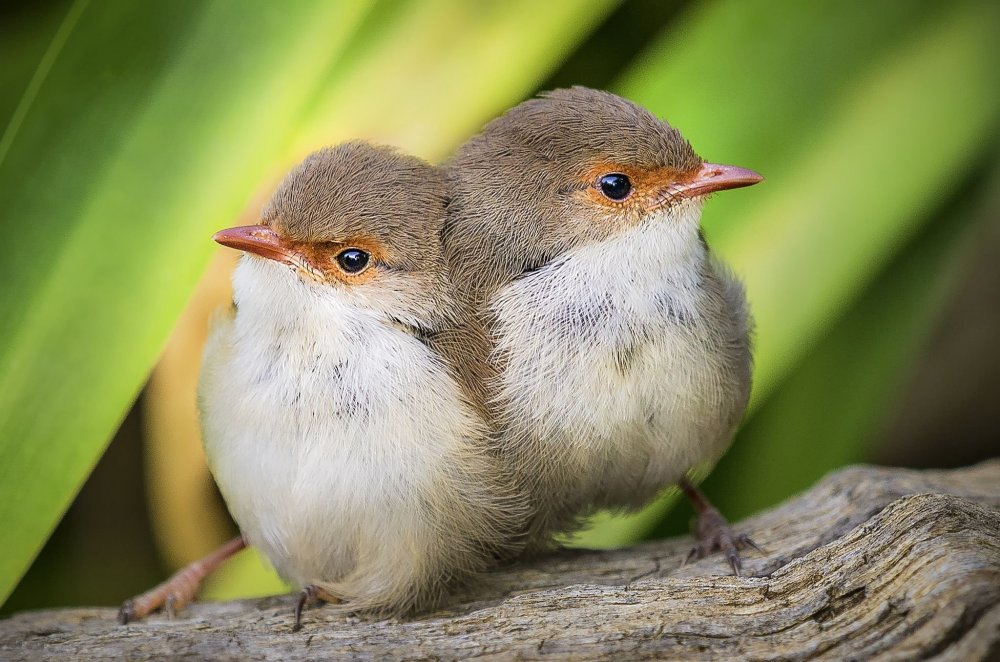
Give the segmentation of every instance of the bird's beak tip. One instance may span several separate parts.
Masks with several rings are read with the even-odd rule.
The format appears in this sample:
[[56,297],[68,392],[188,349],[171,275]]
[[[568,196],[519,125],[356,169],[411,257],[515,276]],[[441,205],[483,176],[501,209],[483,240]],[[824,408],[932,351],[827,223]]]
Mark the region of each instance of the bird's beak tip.
[[749,169],[736,166],[704,162],[697,170],[693,172],[689,179],[679,184],[675,190],[675,195],[684,198],[696,198],[720,191],[750,186],[761,182],[765,178],[759,173]]
[[705,185],[720,190],[750,186],[761,182],[765,179],[761,174],[753,170],[737,166],[709,163],[704,163],[696,177],[696,181],[700,181]]
[[252,225],[234,227],[221,230],[213,234],[212,239],[216,242],[227,247],[258,255],[266,258],[284,262],[288,262],[294,251],[291,246],[287,243],[270,227],[262,225]]

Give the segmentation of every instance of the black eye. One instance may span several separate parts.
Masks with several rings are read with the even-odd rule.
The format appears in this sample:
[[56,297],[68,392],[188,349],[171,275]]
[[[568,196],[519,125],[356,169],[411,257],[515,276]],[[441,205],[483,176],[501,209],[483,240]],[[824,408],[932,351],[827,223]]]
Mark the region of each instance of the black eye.
[[368,265],[370,258],[368,253],[359,249],[354,248],[350,248],[339,253],[336,257],[337,263],[344,272],[355,274],[364,270]]
[[613,173],[602,176],[599,181],[599,186],[602,193],[609,199],[618,201],[622,200],[628,196],[632,189],[631,183],[629,179],[626,175],[618,173]]

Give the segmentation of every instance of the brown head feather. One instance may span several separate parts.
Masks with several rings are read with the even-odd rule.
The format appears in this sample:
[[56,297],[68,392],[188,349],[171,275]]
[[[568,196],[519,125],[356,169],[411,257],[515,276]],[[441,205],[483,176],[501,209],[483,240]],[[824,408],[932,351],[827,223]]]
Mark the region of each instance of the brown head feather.
[[[623,216],[619,209],[607,209],[603,219],[594,222],[595,207],[585,190],[603,168],[607,172],[664,172],[687,173],[700,167],[702,160],[678,131],[640,106],[610,93],[579,87],[552,91],[520,104],[488,124],[480,134],[467,141],[445,166],[453,188],[446,233],[446,250],[457,280],[470,289],[475,299],[482,299],[508,280],[582,242],[604,239],[616,230]],[[633,222],[643,211],[634,207],[626,214]]]
[[261,220],[290,240],[313,243],[348,243],[361,236],[381,247],[381,259],[392,267],[405,270],[437,269],[441,260],[440,233],[443,226],[448,195],[447,182],[439,169],[416,157],[407,155],[390,148],[374,146],[363,142],[349,142],[312,153],[288,174],[262,213]]

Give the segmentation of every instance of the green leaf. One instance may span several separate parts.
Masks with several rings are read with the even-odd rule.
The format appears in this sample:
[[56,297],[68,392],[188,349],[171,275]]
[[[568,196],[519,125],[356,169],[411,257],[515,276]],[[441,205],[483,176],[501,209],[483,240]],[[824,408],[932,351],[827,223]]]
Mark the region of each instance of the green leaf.
[[[512,0],[505,2],[456,2],[452,0],[434,0],[405,4],[389,3],[398,10],[377,12],[370,25],[364,27],[350,53],[340,62],[300,125],[292,152],[301,155],[323,142],[336,142],[359,137],[392,144],[432,160],[440,159],[489,120],[530,93],[617,4],[619,0],[600,0],[583,3],[567,0],[539,3],[534,0]],[[386,90],[391,90],[391,102],[387,102]]]
[[[971,158],[995,128],[1000,101],[989,54],[1000,23],[996,7],[977,2],[955,3],[923,11],[916,21],[911,7],[825,2],[822,15],[790,3],[722,3],[705,6],[678,30],[679,38],[626,80],[625,90],[674,122],[710,160],[736,163],[761,170],[768,179],[763,185],[710,200],[705,214],[710,243],[745,281],[757,325],[754,407],[765,399],[920,225],[927,219],[927,210],[961,180]],[[623,518],[602,516],[575,541],[583,546],[617,546],[644,536],[671,504],[667,497],[638,514]],[[708,76],[719,97],[676,95],[671,103],[675,112],[665,112],[657,90],[698,90]],[[753,76],[753,88],[744,79],[757,62],[772,68]],[[811,72],[812,63],[823,63],[824,72]]]
[[71,4],[70,0],[58,0],[50,3],[26,4],[4,16],[4,20],[0,24],[0,60],[4,66],[0,68],[0,126],[7,125],[31,81],[53,37],[59,29]]
[[367,5],[362,3],[176,2],[148,4],[119,1],[73,3],[0,142],[0,204],[6,248],[0,271],[5,293],[0,320],[0,530],[7,532],[0,562],[0,599],[5,599],[80,486],[139,389],[210,252],[209,233],[235,217],[287,143],[293,124]]

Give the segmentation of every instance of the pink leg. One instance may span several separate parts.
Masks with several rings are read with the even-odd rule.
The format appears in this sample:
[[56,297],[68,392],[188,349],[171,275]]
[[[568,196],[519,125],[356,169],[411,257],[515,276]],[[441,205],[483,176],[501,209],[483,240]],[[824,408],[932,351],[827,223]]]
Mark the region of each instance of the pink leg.
[[206,556],[193,562],[180,570],[164,582],[150,590],[123,603],[119,611],[119,622],[124,624],[141,619],[162,607],[171,615],[193,600],[203,580],[229,558],[246,547],[247,543],[241,535],[227,542]]

